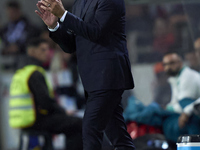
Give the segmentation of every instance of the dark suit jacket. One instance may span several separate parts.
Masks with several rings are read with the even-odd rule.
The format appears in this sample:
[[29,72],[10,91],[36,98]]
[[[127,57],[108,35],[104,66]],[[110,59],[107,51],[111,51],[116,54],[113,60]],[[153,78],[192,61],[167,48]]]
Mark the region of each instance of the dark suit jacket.
[[64,21],[65,22],[60,23],[60,26],[58,30],[54,32],[50,32],[50,37],[57,43],[58,43],[63,50],[68,53],[72,53],[76,51],[77,57],[78,68],[84,87],[86,91],[91,91],[109,89],[130,89],[134,87],[133,79],[132,77],[126,44],[125,27],[125,7],[124,0],[88,0],[81,14],[82,0],[76,0],[72,9],[72,13],[68,12]]

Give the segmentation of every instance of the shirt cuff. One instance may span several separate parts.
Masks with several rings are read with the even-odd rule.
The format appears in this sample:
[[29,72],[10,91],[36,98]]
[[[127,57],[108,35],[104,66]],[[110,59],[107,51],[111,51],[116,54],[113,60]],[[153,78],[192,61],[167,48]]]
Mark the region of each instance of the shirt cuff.
[[58,31],[57,30],[59,27],[59,23],[57,23],[57,25],[54,29],[50,29],[48,26],[48,30],[52,32]]
[[65,12],[61,18],[60,17],[60,22],[64,22],[64,20],[66,16],[68,11],[65,11]]
[[189,105],[184,108],[183,112],[189,116],[191,116],[193,112],[194,106],[193,102],[192,104]]

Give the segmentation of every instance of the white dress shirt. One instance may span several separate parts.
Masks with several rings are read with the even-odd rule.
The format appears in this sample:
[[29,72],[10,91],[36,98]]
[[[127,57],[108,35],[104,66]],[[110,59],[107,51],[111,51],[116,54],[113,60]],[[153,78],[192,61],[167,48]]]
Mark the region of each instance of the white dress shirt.
[[[50,30],[48,31],[55,32],[59,27],[59,23],[57,21],[57,26],[53,29],[47,28]],[[67,11],[65,11],[65,12],[61,18],[60,17],[60,22],[63,22],[67,14]]]

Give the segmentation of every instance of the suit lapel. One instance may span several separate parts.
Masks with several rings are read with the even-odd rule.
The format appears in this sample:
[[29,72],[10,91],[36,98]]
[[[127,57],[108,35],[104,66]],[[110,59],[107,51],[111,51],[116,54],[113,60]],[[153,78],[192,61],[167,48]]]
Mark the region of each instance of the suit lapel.
[[[81,12],[80,18],[83,19],[85,15],[85,14],[87,11],[92,1],[96,1],[94,0],[87,0],[87,1],[84,8],[83,9],[82,14]],[[80,11],[81,11],[81,10],[80,9]]]

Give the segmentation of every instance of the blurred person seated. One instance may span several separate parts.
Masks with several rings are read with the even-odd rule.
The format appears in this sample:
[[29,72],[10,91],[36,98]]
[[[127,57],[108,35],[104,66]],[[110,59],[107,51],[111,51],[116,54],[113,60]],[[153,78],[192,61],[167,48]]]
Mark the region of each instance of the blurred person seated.
[[[196,100],[200,95],[200,76],[198,72],[189,68],[190,67],[183,66],[183,61],[181,57],[181,56],[174,52],[165,55],[163,59],[164,70],[169,77],[169,79],[168,79],[172,89],[172,95],[170,103],[167,105],[166,109],[180,114],[184,113],[189,115],[189,113],[186,108],[188,108],[186,106],[190,104]],[[179,119],[179,126],[182,127],[184,126],[187,120],[181,120],[181,116]]]
[[22,60],[20,60],[19,69],[15,73],[12,79],[10,90],[10,99],[9,104],[10,108],[9,115],[9,122],[11,127],[15,128],[35,130],[48,132],[52,134],[57,134],[64,133],[66,137],[66,141],[67,149],[72,150],[82,150],[82,135],[81,137],[82,129],[82,119],[80,118],[68,115],[64,109],[58,104],[54,98],[53,90],[46,77],[45,71],[42,67],[43,62],[47,61],[47,57],[49,46],[47,42],[42,39],[38,38],[30,40],[27,46],[27,56]]
[[8,1],[6,4],[6,9],[8,21],[6,25],[1,28],[0,32],[0,36],[2,40],[3,46],[4,46],[1,51],[1,54],[6,55],[21,54],[25,54],[25,45],[27,41],[31,38],[39,36],[39,31],[36,25],[32,25],[24,15],[21,11],[21,9],[20,4],[16,1]]
[[[174,52],[166,54],[163,58],[163,63],[165,72],[169,75],[169,79],[168,79],[171,86],[172,91],[172,95],[170,103],[167,105],[166,110],[171,111],[177,114],[176,116],[171,116],[166,119],[165,120],[163,124],[163,130],[166,137],[173,140],[177,140],[177,136],[185,134],[198,134],[200,133],[200,129],[199,125],[200,123],[200,119],[193,113],[188,109],[196,99],[200,97],[200,75],[197,71],[190,69],[190,68],[183,65],[183,61],[181,57],[178,53]],[[174,138],[170,132],[174,133]]]
[[172,92],[171,101],[166,105],[166,109],[162,109],[157,103],[153,102],[149,106],[144,106],[137,98],[131,97],[130,98],[128,103],[128,107],[125,109],[124,113],[126,121],[135,121],[138,123],[149,125],[156,127],[162,127],[163,133],[168,141],[176,142],[178,137],[179,136],[185,134],[200,134],[200,130],[199,123],[200,125],[200,120],[195,114],[190,111],[190,107],[193,103],[200,95],[200,77],[199,73],[193,70],[188,67],[183,66],[183,61],[180,55],[175,52],[171,52],[164,55],[163,60],[163,64],[165,73],[169,76],[168,80],[170,84]]

